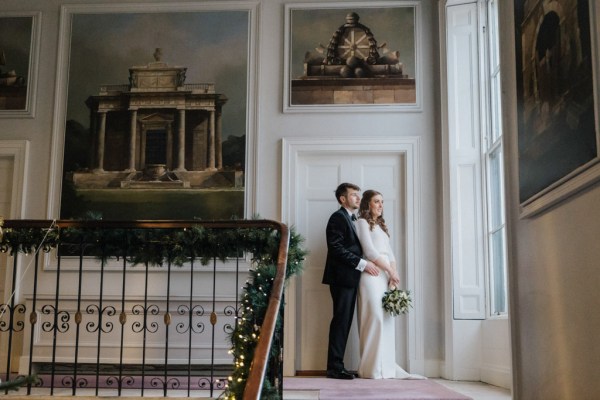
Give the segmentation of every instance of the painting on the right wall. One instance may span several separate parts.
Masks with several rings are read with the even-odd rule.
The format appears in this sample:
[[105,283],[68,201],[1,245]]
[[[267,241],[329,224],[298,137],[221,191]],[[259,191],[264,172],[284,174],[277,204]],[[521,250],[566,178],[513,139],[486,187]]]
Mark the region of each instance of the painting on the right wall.
[[[518,123],[519,187],[520,202],[524,208],[539,201],[545,196],[598,163],[598,124],[596,114],[597,94],[594,73],[594,44],[597,38],[595,25],[592,18],[594,5],[590,0],[530,0],[526,1],[516,0],[515,5],[516,53]],[[542,200],[541,206],[552,205]]]

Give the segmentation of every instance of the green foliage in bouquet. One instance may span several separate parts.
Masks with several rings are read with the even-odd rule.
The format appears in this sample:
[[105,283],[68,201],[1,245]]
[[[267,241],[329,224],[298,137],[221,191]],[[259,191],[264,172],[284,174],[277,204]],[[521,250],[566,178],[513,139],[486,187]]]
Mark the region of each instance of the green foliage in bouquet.
[[382,299],[382,303],[384,310],[394,316],[407,313],[412,306],[412,299],[410,295],[410,291],[407,291],[396,288],[393,288],[387,291],[386,291]]

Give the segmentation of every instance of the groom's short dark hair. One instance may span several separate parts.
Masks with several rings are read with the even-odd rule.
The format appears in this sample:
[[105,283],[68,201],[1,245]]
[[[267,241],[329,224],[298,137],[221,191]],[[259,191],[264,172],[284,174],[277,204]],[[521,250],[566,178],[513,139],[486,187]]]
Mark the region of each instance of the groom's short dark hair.
[[336,200],[341,204],[340,200],[339,200],[341,196],[343,196],[347,193],[348,189],[351,189],[359,191],[361,190],[360,187],[354,184],[344,182],[346,183],[342,183],[337,187],[335,192]]

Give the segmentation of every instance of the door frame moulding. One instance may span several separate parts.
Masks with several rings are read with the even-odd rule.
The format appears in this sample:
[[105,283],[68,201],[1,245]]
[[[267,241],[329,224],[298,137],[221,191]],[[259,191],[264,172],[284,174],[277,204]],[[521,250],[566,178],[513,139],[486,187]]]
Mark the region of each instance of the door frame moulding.
[[[7,158],[12,159],[13,164],[12,183],[9,215],[0,215],[3,219],[20,219],[24,217],[27,185],[29,149],[30,145],[28,140],[0,140],[0,158]],[[4,290],[4,297],[8,294],[19,297],[19,288],[17,288],[15,294],[10,293],[11,288],[10,283],[12,280],[13,269],[10,269],[7,263],[5,270],[5,275],[0,277],[1,284],[5,285]],[[22,258],[17,259],[17,280],[21,273]],[[0,302],[4,302],[8,299],[0,298]]]
[[[421,266],[421,223],[420,206],[421,202],[420,177],[420,138],[415,136],[397,137],[365,137],[282,138],[282,145],[281,220],[290,226],[296,225],[297,196],[296,179],[298,175],[297,169],[300,157],[307,154],[314,155],[332,153],[354,153],[362,155],[374,155],[380,153],[397,153],[403,157],[405,174],[402,178],[405,182],[405,210],[407,283],[407,288],[413,295],[414,308],[407,316],[408,369],[411,373],[425,374],[424,336],[423,323],[424,319],[423,300],[423,282]],[[294,279],[287,287],[285,310],[287,316],[284,328],[284,376],[291,376],[295,374],[294,356],[297,351],[297,327],[300,322],[296,320],[298,305],[296,301],[297,287]]]

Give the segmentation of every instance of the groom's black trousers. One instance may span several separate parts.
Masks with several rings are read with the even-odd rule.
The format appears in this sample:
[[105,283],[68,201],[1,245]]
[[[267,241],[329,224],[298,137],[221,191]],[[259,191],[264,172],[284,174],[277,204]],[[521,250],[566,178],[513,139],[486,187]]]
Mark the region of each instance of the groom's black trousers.
[[330,285],[330,291],[333,302],[333,317],[330,324],[327,366],[327,371],[341,371],[344,367],[343,360],[347,342],[353,318],[357,296],[357,288],[352,288]]

